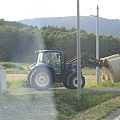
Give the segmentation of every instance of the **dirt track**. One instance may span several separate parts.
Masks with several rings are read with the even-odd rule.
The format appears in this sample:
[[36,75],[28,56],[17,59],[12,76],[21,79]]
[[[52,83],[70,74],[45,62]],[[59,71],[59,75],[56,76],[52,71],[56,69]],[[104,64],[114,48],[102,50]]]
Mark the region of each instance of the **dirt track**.
[[[120,91],[120,88],[116,88],[111,87],[107,88],[84,88],[82,89],[83,93],[85,91]],[[67,89],[64,87],[61,87],[57,88],[49,88],[51,89],[43,92],[49,92],[50,90],[50,93],[52,89],[53,93],[55,91],[61,91],[65,92],[70,91],[74,91],[74,89]],[[22,89],[12,90],[8,90],[8,92],[33,92],[37,91],[33,88],[25,88],[27,89]],[[42,92],[42,91],[41,90],[41,92]]]
[[22,80],[27,79],[27,74],[7,74],[6,76],[6,80]]

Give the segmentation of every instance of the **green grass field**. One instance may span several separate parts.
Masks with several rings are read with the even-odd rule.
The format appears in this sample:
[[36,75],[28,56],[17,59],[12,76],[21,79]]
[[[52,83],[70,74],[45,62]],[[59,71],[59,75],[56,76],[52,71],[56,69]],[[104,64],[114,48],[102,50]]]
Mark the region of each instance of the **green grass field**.
[[[69,91],[69,90],[64,92],[64,88],[63,90],[55,91],[49,92],[51,91],[46,91],[42,92],[38,91],[30,92],[22,92],[24,93],[19,92],[15,93],[13,92],[7,95],[3,96],[1,96],[1,100],[4,104],[8,104],[8,106],[12,106],[16,111],[16,106],[20,106],[20,108],[22,111],[22,109],[21,105],[25,107],[25,111],[24,113],[20,112],[26,117],[26,120],[29,115],[32,117],[27,108],[29,106],[28,103],[32,106],[28,109],[32,111],[33,107],[36,115],[36,119],[38,119],[37,117],[40,111],[41,107],[37,105],[43,105],[44,110],[47,104],[49,107],[51,97],[52,95],[52,99],[54,102],[54,106],[56,111],[57,119],[54,120],[71,120],[97,120],[102,118],[106,116],[112,111],[119,107],[120,107],[120,91],[83,91],[80,99],[77,98],[77,90]],[[18,63],[16,68],[7,68],[7,73],[6,77],[7,81],[7,88],[8,90],[19,89],[32,89],[25,86],[23,85],[26,83],[28,70],[27,69],[27,64],[22,64]],[[94,69],[87,68],[83,69],[83,75],[85,76],[86,80],[86,88],[90,88],[93,87],[97,88],[102,87],[119,87],[120,83],[115,83],[115,84],[108,82],[110,81],[105,81],[101,80],[100,85],[96,85],[95,74],[95,69]],[[0,110],[4,108],[0,107]],[[16,69],[18,70],[16,73]],[[47,120],[49,117],[45,119]],[[35,116],[34,114],[31,115]]]

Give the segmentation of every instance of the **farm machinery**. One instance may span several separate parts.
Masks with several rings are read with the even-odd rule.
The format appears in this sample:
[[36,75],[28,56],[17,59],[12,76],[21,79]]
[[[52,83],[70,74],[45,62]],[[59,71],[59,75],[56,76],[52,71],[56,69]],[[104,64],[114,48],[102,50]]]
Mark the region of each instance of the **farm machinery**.
[[[40,50],[36,51],[38,54],[37,62],[34,63],[28,67],[30,71],[28,74],[27,79],[29,84],[37,90],[41,91],[49,89],[52,85],[54,83],[63,83],[64,86],[69,89],[76,89],[78,85],[77,82],[77,56],[67,61],[66,60],[66,54],[59,50]],[[89,63],[100,68],[104,66],[107,66],[107,61],[105,60],[99,60],[92,56],[85,53],[83,53],[81,54],[81,58],[82,68],[83,68],[85,64]],[[85,77],[84,77],[81,72],[81,87],[82,89],[85,85]]]

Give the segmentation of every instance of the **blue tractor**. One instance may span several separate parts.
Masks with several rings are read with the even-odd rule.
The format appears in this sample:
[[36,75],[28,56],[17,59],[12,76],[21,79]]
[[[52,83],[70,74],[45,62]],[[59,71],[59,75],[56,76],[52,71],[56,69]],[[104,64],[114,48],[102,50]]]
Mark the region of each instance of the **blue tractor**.
[[[64,86],[69,89],[76,89],[78,85],[77,82],[77,56],[73,58],[68,61],[66,61],[66,54],[59,50],[38,50],[37,53],[38,53],[38,57],[37,62],[28,67],[30,71],[27,78],[28,79],[28,83],[37,90],[41,91],[49,89],[52,85],[54,83],[63,83]],[[107,65],[107,61],[102,61],[98,60],[93,57],[88,55],[89,54],[84,53],[82,55],[81,53],[82,66],[84,66],[84,64],[89,63],[87,62],[94,64],[95,66],[102,67],[106,65]],[[85,85],[85,79],[81,73],[81,87],[82,89]]]

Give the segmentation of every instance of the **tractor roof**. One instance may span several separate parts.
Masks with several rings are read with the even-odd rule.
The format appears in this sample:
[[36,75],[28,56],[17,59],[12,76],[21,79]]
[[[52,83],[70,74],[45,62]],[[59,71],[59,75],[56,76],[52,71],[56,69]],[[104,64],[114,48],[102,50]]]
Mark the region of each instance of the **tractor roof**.
[[58,50],[38,50],[35,52],[53,52],[62,53],[62,51]]

